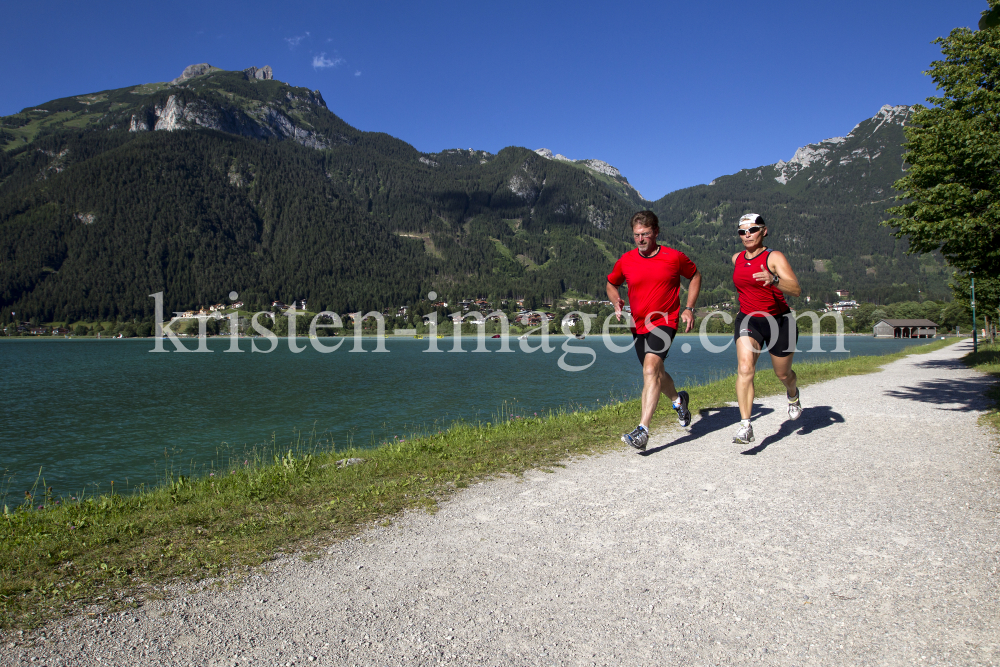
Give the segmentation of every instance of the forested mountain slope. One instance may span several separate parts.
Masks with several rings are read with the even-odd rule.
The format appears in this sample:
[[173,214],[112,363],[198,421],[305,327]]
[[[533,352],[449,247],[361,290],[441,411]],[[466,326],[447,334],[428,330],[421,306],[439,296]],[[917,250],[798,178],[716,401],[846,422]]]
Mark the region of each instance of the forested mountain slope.
[[0,318],[57,320],[149,316],[154,302],[148,295],[163,290],[168,312],[221,301],[233,290],[251,305],[307,298],[311,310],[354,311],[404,305],[435,291],[451,300],[464,296],[556,298],[570,290],[599,296],[614,258],[630,247],[626,220],[638,208],[652,206],[662,218],[666,241],[688,252],[707,275],[707,290],[729,286],[728,256],[736,250],[735,219],[748,209],[768,217],[775,247],[787,251],[813,297],[825,298],[833,288],[847,288],[877,300],[915,298],[917,288],[937,296],[945,292],[940,263],[902,256],[903,246],[877,225],[892,197],[891,184],[900,172],[903,108],[885,109],[845,138],[800,150],[795,160],[719,178],[713,185],[685,189],[648,203],[611,166],[596,160],[569,161],[522,148],[508,148],[495,155],[471,149],[425,154],[386,134],[358,131],[329,111],[320,93],[274,81],[268,68],[231,72],[200,64],[171,83],[143,85],[56,100],[0,120]]
[[211,70],[174,85],[156,84],[58,100],[2,120],[8,143],[0,158],[0,300],[4,309],[46,319],[148,315],[153,304],[148,295],[163,289],[168,311],[219,301],[233,289],[252,303],[299,299],[339,312],[404,304],[435,290],[450,297],[472,295],[557,297],[570,288],[592,291],[601,286],[613,255],[625,249],[623,221],[635,206],[590,171],[513,147],[494,155],[478,151],[447,151],[426,156],[388,134],[359,132],[328,111],[319,93],[235,72]]
[[895,203],[892,185],[903,173],[904,126],[910,113],[909,106],[884,107],[872,118],[859,123],[846,137],[837,137],[800,148],[792,159],[718,178],[710,184],[672,192],[651,205],[660,217],[668,242],[692,254],[708,277],[708,290],[722,282],[726,287],[732,270],[729,257],[742,248],[734,231],[740,214],[751,211],[763,214],[769,229],[768,245],[787,254],[807,294],[826,301],[834,300],[835,289],[849,289],[858,300],[884,303],[930,297],[939,299],[951,296],[946,283],[951,273],[939,256],[906,256],[906,240],[897,240],[879,222],[888,217],[884,211]]

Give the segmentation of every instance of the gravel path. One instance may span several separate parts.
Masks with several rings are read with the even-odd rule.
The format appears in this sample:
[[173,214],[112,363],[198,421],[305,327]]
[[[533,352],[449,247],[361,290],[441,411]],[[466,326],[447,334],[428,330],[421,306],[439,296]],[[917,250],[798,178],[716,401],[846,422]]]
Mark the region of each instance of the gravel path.
[[882,665],[915,664],[988,665],[1000,663],[998,479],[996,440],[976,424],[989,380],[956,361],[971,345],[962,344],[897,361],[878,374],[831,381],[802,390],[804,414],[798,422],[786,422],[783,396],[759,400],[753,449],[730,444],[738,414],[734,406],[701,417],[687,434],[678,429],[657,432],[646,455],[625,451],[574,461],[550,474],[538,471],[472,486],[431,514],[415,513],[330,548],[327,556],[308,563],[293,557],[275,563],[236,587],[190,591],[122,613],[61,621],[31,635],[4,639],[0,663],[47,665],[286,665],[315,664],[654,665]]

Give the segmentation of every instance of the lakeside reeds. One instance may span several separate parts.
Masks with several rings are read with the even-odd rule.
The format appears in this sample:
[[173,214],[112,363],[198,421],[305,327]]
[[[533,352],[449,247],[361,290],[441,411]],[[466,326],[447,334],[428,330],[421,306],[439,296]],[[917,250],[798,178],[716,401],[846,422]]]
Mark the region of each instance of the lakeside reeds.
[[[412,508],[432,511],[442,499],[473,482],[532,469],[550,469],[573,457],[622,448],[618,435],[631,428],[639,411],[637,399],[588,410],[566,409],[543,415],[524,415],[503,405],[489,423],[456,423],[449,428],[383,444],[373,449],[333,449],[314,434],[241,460],[230,458],[227,465],[196,478],[166,470],[163,485],[129,494],[109,493],[76,499],[56,498],[44,492],[17,509],[5,508],[0,524],[0,628],[29,628],[92,604],[106,610],[134,604],[140,599],[161,596],[166,585],[225,573],[233,577],[284,552],[314,553],[323,546]],[[928,352],[955,341],[937,341],[898,353],[795,366],[801,385],[877,371],[884,364],[910,354]],[[735,378],[731,376],[689,389],[692,411],[705,411],[735,400]],[[768,369],[757,374],[757,395],[776,394],[784,389]],[[663,401],[653,427],[669,428],[676,423],[668,402]]]

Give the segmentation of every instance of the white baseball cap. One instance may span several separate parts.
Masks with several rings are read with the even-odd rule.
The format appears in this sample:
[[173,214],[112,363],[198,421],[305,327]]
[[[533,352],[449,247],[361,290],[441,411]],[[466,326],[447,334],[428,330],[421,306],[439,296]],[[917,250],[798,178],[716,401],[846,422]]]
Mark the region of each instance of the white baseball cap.
[[763,226],[767,226],[764,220],[759,214],[753,213],[749,213],[744,215],[739,219],[738,226],[746,224],[755,224]]

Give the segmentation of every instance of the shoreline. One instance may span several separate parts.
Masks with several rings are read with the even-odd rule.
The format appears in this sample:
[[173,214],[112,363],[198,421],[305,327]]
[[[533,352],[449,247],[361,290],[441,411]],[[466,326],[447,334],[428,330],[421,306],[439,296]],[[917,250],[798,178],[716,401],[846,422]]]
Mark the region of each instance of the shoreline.
[[[43,619],[94,601],[113,582],[123,587],[119,600],[127,599],[142,587],[178,577],[193,580],[235,568],[258,565],[269,560],[277,543],[296,544],[318,531],[339,539],[406,509],[434,506],[471,482],[558,464],[567,457],[604,452],[621,447],[617,434],[633,419],[639,402],[634,400],[587,411],[558,411],[537,418],[500,420],[493,424],[460,424],[434,435],[363,450],[309,451],[309,443],[287,452],[274,451],[274,462],[262,457],[251,466],[218,471],[218,476],[191,479],[173,475],[163,486],[127,496],[106,494],[73,503],[56,503],[59,499],[45,499],[44,510],[15,511],[4,516],[7,529],[0,558],[1,586],[0,626],[30,627]],[[843,360],[803,365],[799,373],[803,386],[835,376],[874,372],[889,361],[948,345],[945,340],[880,357],[855,357]],[[728,403],[734,394],[733,377],[690,388],[692,411]],[[54,607],[42,596],[17,594],[63,581],[72,574],[74,593]],[[286,517],[279,524],[227,539],[221,547],[210,539],[214,534],[228,534],[248,521],[257,522],[263,517]],[[763,397],[782,389],[771,373],[759,374],[758,395]],[[190,534],[191,513],[214,517],[202,521],[204,533]],[[179,549],[172,558],[160,557],[159,543],[165,540]],[[672,411],[661,405],[654,424],[671,424]],[[146,526],[123,540],[119,526]],[[21,543],[17,535],[49,535],[39,542]],[[364,459],[365,465],[337,466],[337,461]],[[66,558],[53,563],[45,554],[67,553]],[[148,554],[136,563],[135,552]],[[66,571],[63,562],[72,562],[72,570]]]
[[[558,442],[554,464],[467,480],[473,487],[456,495],[459,484],[430,504],[359,525],[353,536],[315,535],[280,549],[269,567],[221,570],[222,579],[168,581],[141,594],[138,610],[101,601],[90,613],[50,624],[43,635],[6,633],[11,663],[60,658],[73,664],[93,664],[95,658],[145,665],[246,661],[281,664],[309,659],[323,664],[452,663],[536,664],[557,661],[620,664],[742,664],[763,659],[770,664],[853,664],[867,660],[903,665],[925,659],[960,664],[991,664],[1000,654],[992,616],[997,590],[994,553],[997,461],[974,418],[987,404],[981,389],[994,381],[953,363],[969,345],[957,350],[936,345],[924,355],[901,355],[866,379],[804,377],[806,412],[798,423],[783,422],[783,396],[761,396],[757,446],[743,453],[727,439],[734,407],[702,408],[690,430],[656,425],[650,449],[642,456],[617,444],[597,451],[605,456],[574,457]],[[340,469],[357,477],[358,503],[385,497],[390,485],[372,486],[372,463],[393,480],[389,458]],[[204,519],[188,529],[209,531],[206,541],[225,535]],[[863,387],[883,397],[875,401],[848,400]],[[948,394],[927,396],[921,386],[950,386]],[[908,421],[902,431],[882,411]]]

